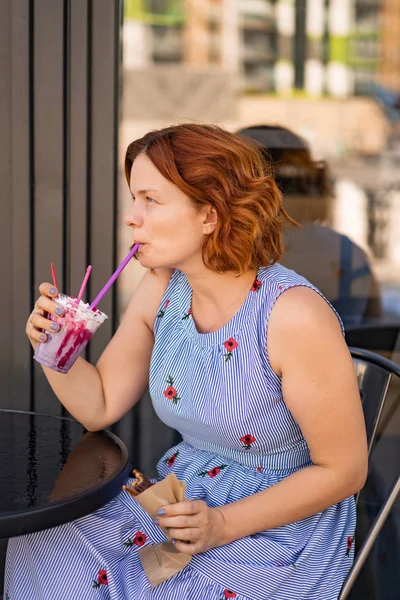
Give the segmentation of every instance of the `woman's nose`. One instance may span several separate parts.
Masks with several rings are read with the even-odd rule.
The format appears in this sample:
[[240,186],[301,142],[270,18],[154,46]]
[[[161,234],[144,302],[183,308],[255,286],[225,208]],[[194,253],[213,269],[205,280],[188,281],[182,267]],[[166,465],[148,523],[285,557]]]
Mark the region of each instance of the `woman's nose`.
[[143,223],[143,218],[139,215],[137,209],[136,211],[134,207],[132,207],[128,213],[126,215],[124,219],[125,224],[128,226],[140,227]]

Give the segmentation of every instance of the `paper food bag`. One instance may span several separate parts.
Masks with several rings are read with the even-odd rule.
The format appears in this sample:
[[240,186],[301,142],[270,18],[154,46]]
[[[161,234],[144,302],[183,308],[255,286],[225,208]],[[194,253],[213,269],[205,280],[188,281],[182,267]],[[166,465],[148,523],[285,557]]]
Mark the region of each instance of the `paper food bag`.
[[[153,588],[168,579],[181,570],[189,563],[191,556],[177,551],[173,543],[169,540],[155,545],[150,544],[139,550],[139,556],[145,572]],[[142,492],[138,494],[130,492],[129,486],[125,488],[144,509],[152,519],[156,518],[158,510],[165,505],[183,501],[186,489],[186,485],[184,481],[179,481],[172,472],[165,479],[152,485]],[[169,537],[168,532],[162,528],[166,536]]]

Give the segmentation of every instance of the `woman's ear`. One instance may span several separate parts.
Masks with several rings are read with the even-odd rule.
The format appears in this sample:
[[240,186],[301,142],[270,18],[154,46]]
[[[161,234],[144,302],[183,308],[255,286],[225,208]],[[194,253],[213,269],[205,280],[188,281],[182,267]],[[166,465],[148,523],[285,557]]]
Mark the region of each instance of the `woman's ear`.
[[204,229],[204,233],[210,234],[214,231],[218,221],[218,217],[216,209],[213,206],[209,205],[205,208],[204,215],[203,225]]

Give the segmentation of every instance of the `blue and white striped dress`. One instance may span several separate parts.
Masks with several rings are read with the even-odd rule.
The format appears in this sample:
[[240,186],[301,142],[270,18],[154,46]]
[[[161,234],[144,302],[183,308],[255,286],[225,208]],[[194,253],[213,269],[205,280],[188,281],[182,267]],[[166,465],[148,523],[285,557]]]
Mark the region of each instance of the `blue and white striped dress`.
[[[155,324],[155,341],[150,370],[150,392],[158,417],[181,433],[184,441],[169,450],[158,462],[159,478],[173,472],[187,484],[186,498],[202,499],[211,507],[227,504],[265,489],[311,463],[309,449],[282,396],[281,380],[271,368],[266,349],[269,316],[276,300],[288,288],[301,285],[315,289],[306,279],[278,264],[260,268],[255,281],[241,309],[223,328],[208,334],[198,333],[190,311],[192,291],[185,274],[175,271],[165,292]],[[10,600],[124,599],[131,600],[222,600],[226,598],[261,600],[335,600],[353,560],[353,539],[355,527],[355,507],[352,497],[313,516],[288,525],[261,532],[194,556],[187,567],[167,581],[154,588],[150,586],[138,556],[138,549],[145,544],[163,542],[166,537],[135,500],[124,491],[117,498],[93,514],[63,526],[11,540],[8,549],[4,596]]]

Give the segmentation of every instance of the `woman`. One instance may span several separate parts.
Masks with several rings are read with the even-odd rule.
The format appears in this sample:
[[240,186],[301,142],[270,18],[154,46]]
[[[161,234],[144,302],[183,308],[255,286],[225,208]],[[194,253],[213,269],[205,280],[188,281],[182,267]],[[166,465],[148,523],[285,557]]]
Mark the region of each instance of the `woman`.
[[[126,491],[94,514],[57,528],[10,541],[6,572],[6,591],[10,599],[129,598],[218,600],[226,598],[334,600],[352,563],[355,514],[353,496],[362,486],[366,477],[367,457],[364,423],[355,375],[338,316],[309,281],[276,263],[282,255],[281,226],[287,220],[280,194],[259,151],[249,142],[213,126],[186,124],[149,133],[128,147],[125,166],[133,202],[125,223],[131,228],[133,241],[141,244],[137,259],[149,269],[136,290],[120,326],[95,367],[80,358],[66,376],[43,368],[59,400],[88,430],[95,431],[115,423],[141,398],[148,385],[159,418],[182,433],[183,441],[163,455],[157,465],[160,479],[172,472],[187,485],[185,501],[163,507],[157,521],[153,521]],[[192,555],[189,565],[168,580],[151,589],[138,557],[138,547],[166,539],[160,527],[168,528],[178,551]],[[25,329],[33,347],[50,328],[45,312],[57,313],[56,289],[45,282]],[[65,574],[65,556],[68,561],[68,578]]]

